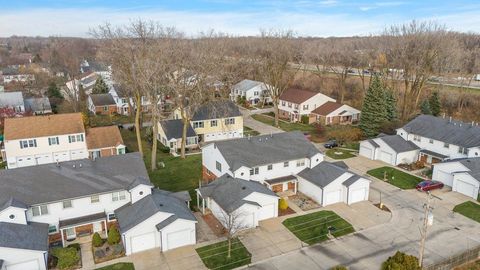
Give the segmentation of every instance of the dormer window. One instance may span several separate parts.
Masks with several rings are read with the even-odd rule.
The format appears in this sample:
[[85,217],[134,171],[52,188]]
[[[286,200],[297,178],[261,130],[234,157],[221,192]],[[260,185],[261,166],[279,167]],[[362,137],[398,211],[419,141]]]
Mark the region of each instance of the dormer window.
[[296,166],[299,167],[305,166],[305,159],[299,159],[301,160],[297,160]]

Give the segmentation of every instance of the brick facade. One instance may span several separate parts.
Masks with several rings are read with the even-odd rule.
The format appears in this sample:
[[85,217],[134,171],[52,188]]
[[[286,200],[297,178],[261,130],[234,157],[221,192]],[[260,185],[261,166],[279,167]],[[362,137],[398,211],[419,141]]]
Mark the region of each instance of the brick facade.
[[216,175],[211,172],[204,166],[202,166],[202,179],[208,182],[210,182],[216,179],[217,177]]
[[117,109],[116,105],[110,105],[109,104],[108,109],[106,112],[104,109],[105,106],[96,106],[95,109],[96,114],[108,115],[111,114],[117,113]]

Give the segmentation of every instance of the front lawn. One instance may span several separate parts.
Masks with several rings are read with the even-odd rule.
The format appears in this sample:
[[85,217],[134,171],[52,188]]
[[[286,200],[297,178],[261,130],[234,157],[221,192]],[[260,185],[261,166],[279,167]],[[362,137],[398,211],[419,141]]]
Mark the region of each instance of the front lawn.
[[[287,122],[283,120],[279,120],[279,124],[280,128],[281,129],[285,131],[292,131],[297,130],[301,131],[305,133],[311,133],[315,131],[315,127],[311,125],[308,125],[300,123],[293,123]],[[274,118],[261,114],[253,114],[252,118],[258,121],[268,125],[275,126],[275,122]]]
[[388,182],[393,185],[402,189],[414,189],[419,182],[424,180],[420,178],[401,171],[391,167],[385,166],[377,169],[373,169],[367,172],[368,174],[377,178],[377,179],[384,180],[385,174],[386,172],[386,178]]
[[249,127],[245,126],[244,125],[243,130],[244,135],[256,136],[261,134],[257,131]]
[[349,142],[351,143],[346,143],[341,147],[354,150],[359,151],[360,145],[360,143],[358,142]]
[[346,149],[334,148],[335,149],[330,149],[326,151],[326,155],[331,158],[336,159],[345,159],[353,157],[355,157],[354,152],[355,154],[355,151],[347,150]]
[[454,207],[453,211],[461,214],[469,218],[478,222],[480,222],[480,204],[475,203],[470,201],[467,201]]
[[302,241],[310,245],[328,240],[328,236],[329,228],[331,228],[331,234],[335,237],[339,237],[351,233],[355,231],[352,225],[332,211],[326,211],[326,210],[287,219],[282,223],[286,227]]
[[237,238],[232,241],[231,257],[227,259],[228,247],[228,242],[224,241],[196,249],[198,254],[207,268],[212,269],[220,269],[224,270],[229,269],[233,269],[245,265],[249,264],[251,261],[251,255],[241,242]]
[[134,270],[134,264],[132,263],[117,263],[115,264],[99,268],[95,269],[98,270]]

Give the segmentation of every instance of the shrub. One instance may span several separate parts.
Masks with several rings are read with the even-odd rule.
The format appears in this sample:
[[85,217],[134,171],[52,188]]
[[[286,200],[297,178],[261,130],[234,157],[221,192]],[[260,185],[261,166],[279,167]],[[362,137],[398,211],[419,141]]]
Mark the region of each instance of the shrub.
[[288,207],[288,202],[283,198],[281,198],[279,202],[279,206],[280,210],[286,210]]
[[78,264],[80,257],[76,248],[74,247],[68,247],[66,248],[56,248],[52,249],[52,255],[58,259],[57,266],[60,269],[67,269],[72,267]]
[[95,247],[99,247],[103,245],[103,240],[100,236],[98,232],[95,232],[92,237],[92,245]]
[[348,270],[347,267],[346,267],[342,265],[338,265],[333,267],[332,266],[331,270]]
[[68,247],[72,247],[76,249],[78,251],[80,251],[81,248],[79,243],[76,243],[68,245]]
[[119,232],[116,226],[115,225],[111,225],[108,231],[108,237],[107,241],[109,245],[119,244],[121,237]]
[[394,256],[388,258],[382,265],[382,270],[421,270],[421,268],[419,264],[418,258],[412,255],[408,255],[402,252],[398,251],[397,251]]
[[332,126],[327,132],[327,137],[336,140],[339,145],[343,144],[347,142],[354,142],[360,140],[362,137],[362,131],[358,128],[350,126]]
[[170,153],[170,148],[162,145],[159,145],[159,148],[161,152],[166,153]]
[[305,124],[309,124],[309,116],[307,115],[302,115],[301,118],[301,123]]

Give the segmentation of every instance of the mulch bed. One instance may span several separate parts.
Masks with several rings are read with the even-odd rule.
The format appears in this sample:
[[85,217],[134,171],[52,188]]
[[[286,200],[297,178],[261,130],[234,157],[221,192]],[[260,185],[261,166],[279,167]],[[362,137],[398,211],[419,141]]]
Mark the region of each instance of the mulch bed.
[[378,203],[373,205],[375,206],[381,210],[391,213],[391,211],[388,207],[387,208],[384,204],[382,208],[380,208],[380,204]]
[[208,214],[203,215],[203,218],[208,225],[216,236],[221,237],[225,235],[225,229],[223,226],[214,215],[210,213]]
[[279,208],[278,216],[284,216],[293,214],[297,213],[294,210],[289,207],[288,208],[284,210],[280,209]]

